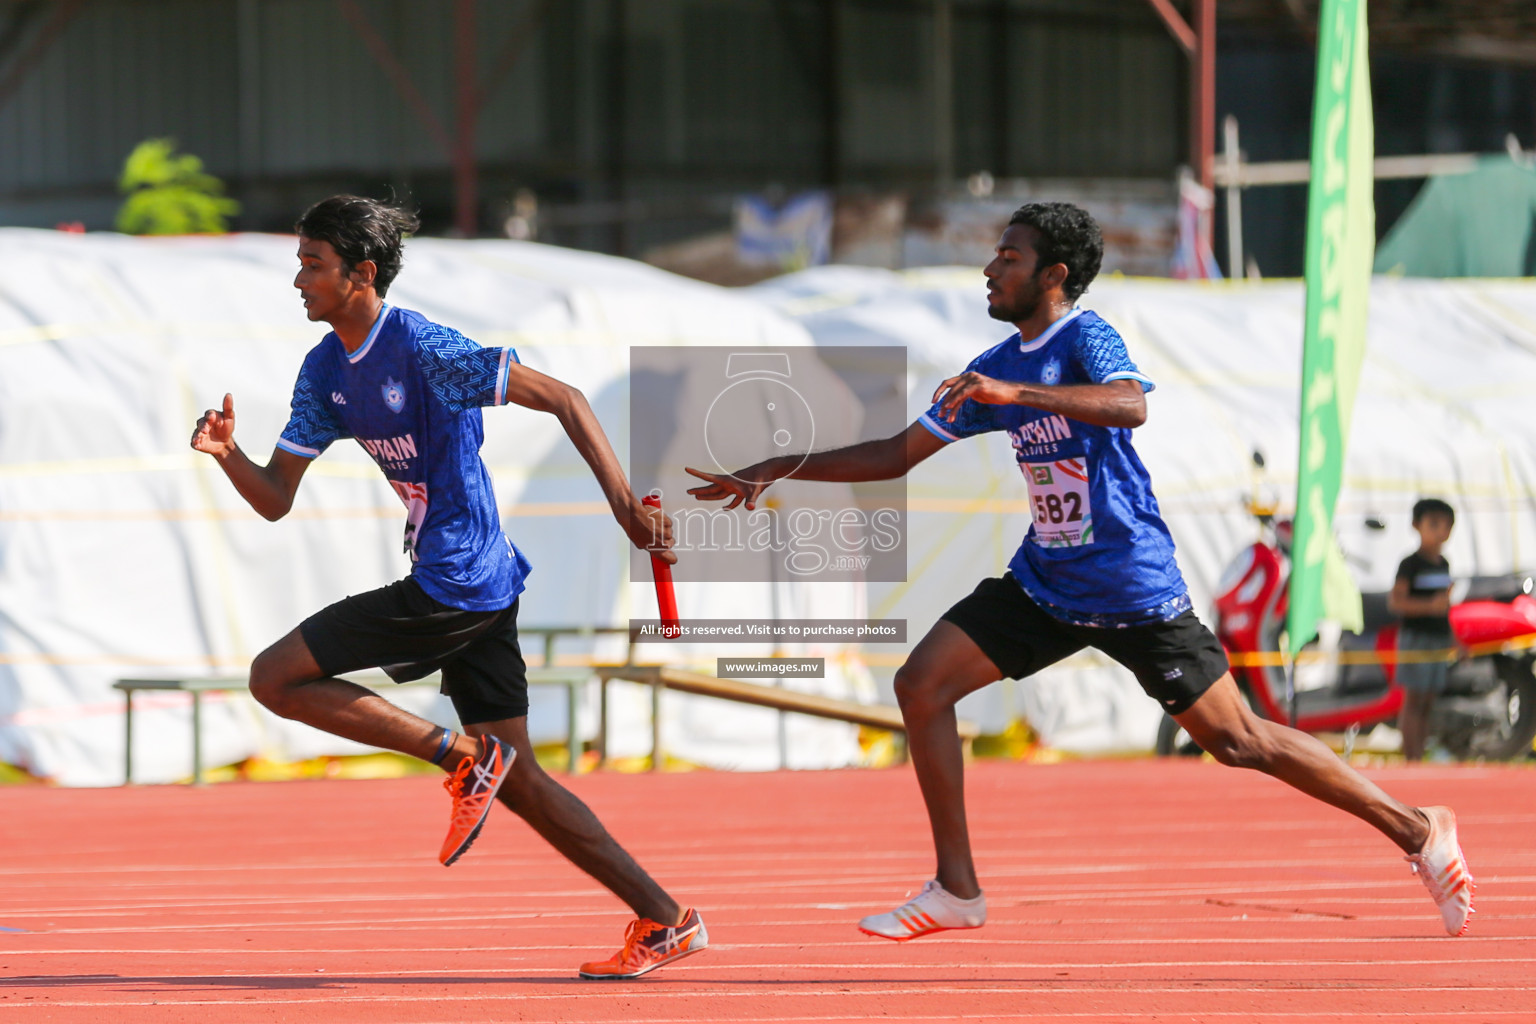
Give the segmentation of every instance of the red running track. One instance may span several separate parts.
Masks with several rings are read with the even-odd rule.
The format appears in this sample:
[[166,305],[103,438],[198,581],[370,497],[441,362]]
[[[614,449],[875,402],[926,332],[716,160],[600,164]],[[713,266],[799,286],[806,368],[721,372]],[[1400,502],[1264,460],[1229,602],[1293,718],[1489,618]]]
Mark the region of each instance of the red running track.
[[1468,937],[1446,938],[1431,902],[1392,846],[1364,825],[1256,775],[1198,762],[1121,761],[1044,766],[985,762],[970,769],[968,802],[992,919],[984,929],[895,944],[858,934],[854,920],[897,903],[932,871],[929,838],[909,770],[752,774],[590,775],[572,784],[656,877],[706,915],[714,943],[707,952],[631,983],[581,983],[575,965],[617,949],[628,913],[500,808],[472,852],[450,870],[436,864],[447,798],[431,778],[91,790],[0,788],[0,1022],[418,1024],[475,1021],[985,1021],[1482,1022],[1536,1021],[1536,772],[1525,768],[1402,767],[1369,774],[1411,803],[1450,803],[1458,809],[1481,908]]

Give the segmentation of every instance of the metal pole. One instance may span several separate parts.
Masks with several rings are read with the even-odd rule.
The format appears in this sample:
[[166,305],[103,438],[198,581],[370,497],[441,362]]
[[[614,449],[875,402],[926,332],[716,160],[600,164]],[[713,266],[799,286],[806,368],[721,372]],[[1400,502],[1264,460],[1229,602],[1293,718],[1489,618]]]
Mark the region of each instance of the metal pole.
[[[776,553],[769,549],[767,557],[770,593],[770,621],[777,622],[780,618],[782,610],[779,601]],[[781,709],[776,712],[776,734],[778,765],[779,770],[788,769],[788,753],[789,741],[787,733],[787,724],[785,712]],[[770,514],[776,514],[781,504],[776,496],[771,496],[765,500],[765,505]],[[779,641],[774,639],[771,656],[776,657],[782,656],[782,647]],[[786,680],[782,676],[773,680],[773,685],[779,688],[785,688]]]
[[1229,115],[1223,121],[1223,152],[1227,175],[1226,202],[1228,257],[1228,277],[1234,279],[1244,277],[1240,175],[1242,161],[1239,147],[1238,132],[1238,122],[1235,116]]
[[132,753],[133,739],[133,690],[125,690],[125,774],[124,785],[132,785],[133,763]]
[[566,684],[567,696],[568,742],[568,774],[575,775],[580,771],[581,742],[578,733],[578,707],[577,690],[580,683],[570,682]]
[[203,785],[202,768],[201,720],[201,691],[194,689],[191,694],[192,701],[192,781],[194,785]]
[[[608,724],[609,720],[608,707],[608,678],[600,675],[598,679],[599,685],[599,720],[597,741],[598,757],[597,767],[601,768],[606,767],[608,758]],[[630,657],[627,661],[632,662],[634,658]]]
[[1209,190],[1214,187],[1214,119],[1216,20],[1216,0],[1195,0],[1195,20],[1196,48],[1191,70],[1191,164],[1198,183]]
[[652,683],[652,760],[651,771],[656,772],[661,772],[665,757],[662,743],[661,714],[662,706],[661,695],[664,688],[659,676]]

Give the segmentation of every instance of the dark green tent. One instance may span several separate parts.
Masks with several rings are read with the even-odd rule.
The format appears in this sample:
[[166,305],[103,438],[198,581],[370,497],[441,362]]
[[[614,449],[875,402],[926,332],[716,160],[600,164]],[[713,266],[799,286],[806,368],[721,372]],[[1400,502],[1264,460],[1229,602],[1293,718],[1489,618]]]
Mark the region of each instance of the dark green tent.
[[1379,273],[1419,277],[1536,277],[1536,170],[1503,155],[1485,157],[1471,173],[1432,177],[1378,247],[1374,270]]

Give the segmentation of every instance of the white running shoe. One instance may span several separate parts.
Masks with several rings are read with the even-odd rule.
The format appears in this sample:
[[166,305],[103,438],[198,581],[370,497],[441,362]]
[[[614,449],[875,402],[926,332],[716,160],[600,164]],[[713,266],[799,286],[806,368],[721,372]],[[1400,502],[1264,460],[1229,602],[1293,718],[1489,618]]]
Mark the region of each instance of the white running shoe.
[[860,921],[858,928],[867,934],[900,942],[945,930],[979,928],[986,922],[986,903],[984,893],[968,900],[959,899],[947,891],[935,879],[927,882],[917,896],[890,912],[866,917]]
[[1474,881],[1458,843],[1455,814],[1449,807],[1426,807],[1420,809],[1430,823],[1429,835],[1421,852],[1405,858],[1428,890],[1439,908],[1447,933],[1452,936],[1465,934],[1473,909]]

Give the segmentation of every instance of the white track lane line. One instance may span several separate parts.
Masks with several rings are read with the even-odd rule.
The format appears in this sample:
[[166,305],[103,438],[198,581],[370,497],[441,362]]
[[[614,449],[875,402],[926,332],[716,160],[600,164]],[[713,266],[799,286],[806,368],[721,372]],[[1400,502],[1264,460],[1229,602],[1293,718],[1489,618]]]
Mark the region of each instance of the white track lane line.
[[[766,999],[778,995],[793,995],[798,998],[901,997],[1004,995],[1015,996],[1031,991],[1025,986],[995,987],[939,986],[883,988],[875,992],[851,992],[844,988],[809,989],[801,987],[779,990],[759,985],[752,991],[726,991],[641,982],[621,988],[625,1001],[714,1000]],[[341,1005],[364,1003],[467,1003],[504,1002],[513,997],[520,1003],[558,1001],[569,1005],[573,1000],[571,991],[456,995],[362,994],[334,990],[321,997],[295,996],[286,998],[174,999],[166,993],[155,993],[159,1006],[285,1006],[315,1004]],[[1482,994],[1531,992],[1531,988],[1438,986],[1418,987],[1351,986],[1347,988],[1323,987],[1308,989],[1237,986],[1229,988],[1158,987],[1136,988],[1068,987],[1034,990],[1040,995],[1104,995],[1108,993],[1135,995],[1242,994],[1295,994],[1307,996],[1380,995],[1406,995],[1414,993]],[[1119,1021],[1134,1016],[1166,1020],[1187,1015],[1200,1019],[1211,1014],[1196,1010],[1175,1013],[1164,1010],[1146,1013],[1100,1012],[1091,1016]],[[48,1000],[44,1006],[80,1008],[124,1008],[149,1004],[119,1000]],[[1449,1011],[1472,1019],[1483,1015],[1482,1010]],[[1391,1015],[1422,1018],[1426,1013],[1421,1009]],[[1299,1014],[1276,1012],[1272,1016],[1322,1016],[1303,1011]],[[572,980],[571,989],[588,990],[592,985]],[[622,983],[605,983],[603,988],[611,992]],[[1362,1012],[1363,1017],[1378,1015],[1374,1009]],[[1339,1019],[1339,1010],[1332,1010],[1332,1019]],[[1217,1014],[1221,1016],[1241,1016],[1237,1013]]]

